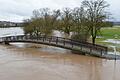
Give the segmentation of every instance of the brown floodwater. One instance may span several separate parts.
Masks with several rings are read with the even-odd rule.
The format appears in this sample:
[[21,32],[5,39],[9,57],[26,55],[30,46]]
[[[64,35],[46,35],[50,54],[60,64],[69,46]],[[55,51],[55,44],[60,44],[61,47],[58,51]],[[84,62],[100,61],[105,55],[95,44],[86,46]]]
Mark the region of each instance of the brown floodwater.
[[102,59],[94,57],[72,54],[70,51],[59,48],[52,47],[43,45],[31,44],[17,43],[19,44],[13,43],[15,44],[7,45],[0,45],[0,80],[120,80],[120,61],[118,61]]

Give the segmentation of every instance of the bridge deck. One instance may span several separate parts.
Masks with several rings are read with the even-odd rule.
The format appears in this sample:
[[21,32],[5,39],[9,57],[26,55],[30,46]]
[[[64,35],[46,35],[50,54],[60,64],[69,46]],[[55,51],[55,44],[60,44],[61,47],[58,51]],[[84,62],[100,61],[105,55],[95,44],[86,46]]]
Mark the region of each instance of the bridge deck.
[[71,50],[78,51],[82,54],[88,55],[92,55],[95,56],[108,58],[107,49],[107,47],[102,46],[98,45],[94,45],[90,43],[84,42],[85,43],[77,41],[71,39],[61,38],[62,37],[48,36],[50,37],[42,36],[37,37],[31,36],[27,36],[23,35],[25,36],[14,36],[4,37],[0,38],[0,42],[4,43],[15,42],[28,42],[32,43],[43,44],[53,46],[59,47]]

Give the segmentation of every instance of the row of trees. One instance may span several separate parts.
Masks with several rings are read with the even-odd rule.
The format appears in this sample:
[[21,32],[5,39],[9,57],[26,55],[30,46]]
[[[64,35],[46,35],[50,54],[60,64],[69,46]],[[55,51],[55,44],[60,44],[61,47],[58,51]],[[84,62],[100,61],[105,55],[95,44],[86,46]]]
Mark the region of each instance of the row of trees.
[[35,35],[33,36],[38,36],[42,34],[49,36],[53,31],[54,30],[58,30],[65,33],[65,34],[70,35],[70,32],[72,32],[72,34],[71,38],[73,38],[82,41],[87,41],[87,40],[91,35],[92,37],[92,43],[95,44],[95,40],[97,35],[102,27],[112,26],[112,23],[108,22],[109,16],[109,15],[106,11],[106,9],[109,5],[106,1],[102,0],[96,0],[92,1],[84,0],[82,3],[82,5],[73,9],[67,8],[62,9],[64,10],[54,10],[52,11],[48,8],[42,8],[38,10],[34,10],[33,13],[33,15],[31,19],[27,20],[24,21],[24,29],[26,34]]

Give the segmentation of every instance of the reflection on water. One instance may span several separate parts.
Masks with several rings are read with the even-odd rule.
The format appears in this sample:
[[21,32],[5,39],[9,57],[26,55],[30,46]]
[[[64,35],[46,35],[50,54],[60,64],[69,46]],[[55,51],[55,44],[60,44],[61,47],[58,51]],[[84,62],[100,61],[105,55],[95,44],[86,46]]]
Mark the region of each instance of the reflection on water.
[[[73,54],[71,54],[68,50],[68,53],[66,49],[63,54],[62,49],[56,49],[58,50],[52,53],[52,54],[47,51],[43,50],[43,52],[40,47],[42,45],[28,44],[20,44],[21,45],[19,48],[19,44],[16,44],[15,43],[8,46],[2,45],[0,45],[0,80],[120,80],[119,73],[120,75],[120,61],[112,61],[98,58],[92,57],[84,56]],[[46,50],[51,48],[49,47],[43,46]],[[30,48],[33,46],[37,46],[39,47],[37,48]],[[52,47],[51,50],[54,50],[54,47]],[[62,51],[62,55],[61,53]]]
[[64,49],[56,47],[45,45],[40,44],[26,43],[9,43],[12,45],[19,48],[32,48],[33,50],[33,48],[37,50],[51,53],[60,53],[58,52],[63,53],[64,53],[64,54],[68,52],[70,53],[72,51]]

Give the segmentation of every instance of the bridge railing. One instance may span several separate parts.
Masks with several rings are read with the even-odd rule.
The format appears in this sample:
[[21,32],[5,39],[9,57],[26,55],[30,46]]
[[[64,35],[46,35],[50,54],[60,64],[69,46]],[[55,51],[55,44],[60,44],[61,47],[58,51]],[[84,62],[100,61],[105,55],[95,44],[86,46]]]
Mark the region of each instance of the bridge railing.
[[106,47],[99,45],[94,44],[94,45],[90,43],[86,42],[82,42],[70,39],[62,38],[63,37],[48,36],[43,36],[45,35],[36,37],[34,36],[22,35],[20,36],[14,36],[4,37],[3,36],[2,41],[6,41],[10,42],[14,41],[12,42],[21,41],[26,41],[39,42],[51,44],[55,44],[57,46],[62,46],[63,48],[67,48],[72,50],[76,50],[89,54],[98,55],[103,56],[101,55],[107,54],[107,47]]

